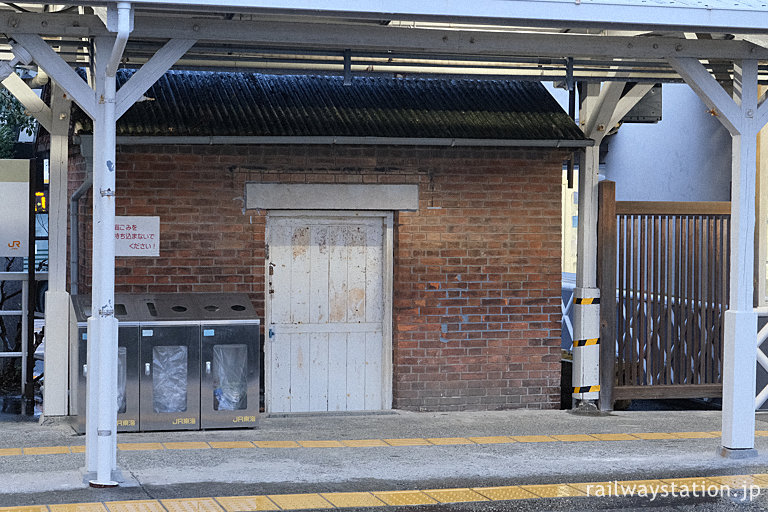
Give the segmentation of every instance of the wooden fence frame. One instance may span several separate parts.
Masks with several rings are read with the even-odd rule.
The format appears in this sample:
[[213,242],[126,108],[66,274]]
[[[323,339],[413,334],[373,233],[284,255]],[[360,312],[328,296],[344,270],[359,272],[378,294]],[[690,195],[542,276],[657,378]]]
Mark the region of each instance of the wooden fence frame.
[[600,378],[601,382],[600,403],[601,410],[612,410],[614,401],[628,398],[649,399],[670,397],[681,398],[706,397],[722,397],[722,384],[627,386],[618,387],[616,382],[617,318],[617,300],[611,300],[617,294],[617,215],[730,215],[730,202],[644,202],[626,201],[616,202],[615,197],[615,183],[610,181],[601,181],[598,187],[598,285],[601,297],[600,318]]

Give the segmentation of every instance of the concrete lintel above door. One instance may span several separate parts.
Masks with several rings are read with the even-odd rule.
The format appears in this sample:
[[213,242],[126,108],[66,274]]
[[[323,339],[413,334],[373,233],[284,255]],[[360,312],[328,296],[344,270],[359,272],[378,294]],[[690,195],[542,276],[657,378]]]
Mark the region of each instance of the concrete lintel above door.
[[245,209],[321,210],[418,210],[418,185],[352,184],[302,184],[256,183],[246,183],[245,192]]

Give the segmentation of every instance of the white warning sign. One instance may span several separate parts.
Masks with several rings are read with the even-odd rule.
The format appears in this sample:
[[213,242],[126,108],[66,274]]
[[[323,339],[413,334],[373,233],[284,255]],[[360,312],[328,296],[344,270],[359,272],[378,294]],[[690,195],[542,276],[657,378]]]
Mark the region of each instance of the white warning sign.
[[160,222],[158,216],[115,216],[115,256],[144,257],[159,257],[159,244]]

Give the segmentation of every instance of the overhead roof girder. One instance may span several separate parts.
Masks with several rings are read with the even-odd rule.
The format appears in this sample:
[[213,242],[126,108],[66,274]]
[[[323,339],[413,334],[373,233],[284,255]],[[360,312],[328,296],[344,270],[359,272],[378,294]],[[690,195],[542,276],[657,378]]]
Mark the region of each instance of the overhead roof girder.
[[[222,43],[238,42],[259,45],[266,48],[305,49],[323,49],[422,53],[445,55],[563,57],[614,59],[650,59],[683,58],[739,60],[749,58],[768,61],[768,49],[740,40],[691,40],[663,37],[640,37],[443,30],[423,30],[364,24],[297,23],[293,22],[226,20],[206,18],[179,17],[171,24],[159,17],[136,13],[132,40],[177,38]],[[109,35],[101,20],[95,15],[9,13],[0,15],[0,30],[10,36],[21,33],[32,33],[53,37],[88,37]]]

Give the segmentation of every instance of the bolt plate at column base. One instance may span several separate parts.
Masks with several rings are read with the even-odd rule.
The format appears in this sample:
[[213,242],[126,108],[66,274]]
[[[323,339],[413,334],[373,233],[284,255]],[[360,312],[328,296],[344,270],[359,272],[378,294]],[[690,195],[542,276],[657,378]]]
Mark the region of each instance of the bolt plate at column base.
[[745,459],[754,458],[758,456],[758,452],[755,448],[739,449],[733,449],[725,447],[720,447],[719,452],[718,452],[721,457],[731,459]]
[[581,415],[600,415],[600,412],[594,400],[577,400],[577,404],[570,412],[574,414]]
[[[114,480],[114,487],[126,481],[120,469],[112,469],[110,477],[112,482]],[[83,472],[83,483],[86,484],[91,485],[92,482],[98,484],[100,483],[96,481],[97,474],[95,470],[91,472]],[[85,470],[81,467],[81,471]]]

